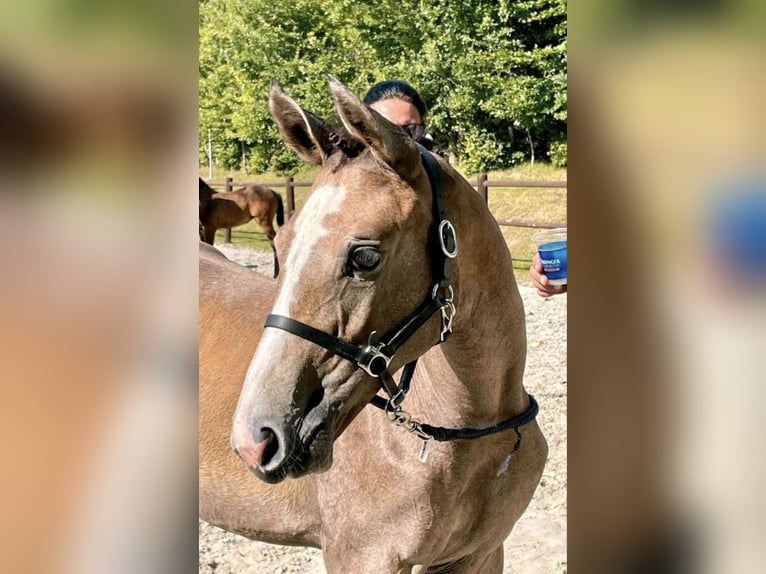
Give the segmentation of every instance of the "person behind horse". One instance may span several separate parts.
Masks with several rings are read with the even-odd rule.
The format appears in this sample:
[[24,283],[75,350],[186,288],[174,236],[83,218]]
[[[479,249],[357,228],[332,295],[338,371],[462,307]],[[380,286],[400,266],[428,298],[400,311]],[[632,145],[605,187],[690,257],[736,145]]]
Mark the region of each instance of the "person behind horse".
[[[430,151],[433,147],[433,138],[430,133],[426,132],[425,120],[427,109],[421,96],[410,84],[401,80],[384,80],[372,86],[364,98],[364,102],[393,123],[405,129],[410,136]],[[566,292],[568,285],[550,285],[544,273],[539,254],[535,254],[530,268],[530,272],[534,286],[541,297],[547,297]]]
[[384,80],[372,86],[364,98],[364,102],[391,122],[401,127],[416,141],[428,150],[433,150],[433,136],[426,131],[425,120],[427,109],[422,97],[410,84],[401,80]]

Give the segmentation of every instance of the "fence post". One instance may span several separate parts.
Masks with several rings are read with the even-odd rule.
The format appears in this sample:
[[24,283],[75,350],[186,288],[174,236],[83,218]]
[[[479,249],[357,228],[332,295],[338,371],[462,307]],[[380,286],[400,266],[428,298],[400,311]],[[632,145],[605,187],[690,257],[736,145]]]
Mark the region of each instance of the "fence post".
[[[233,177],[226,177],[225,182],[225,191],[228,192],[232,191],[233,187],[232,182],[233,184]],[[224,243],[231,243],[231,228],[224,228]]]
[[486,185],[487,179],[488,177],[486,173],[479,173],[477,179],[477,189],[485,201],[485,203],[488,203],[488,189]]
[[295,206],[294,189],[295,189],[293,176],[287,176],[285,185],[287,200],[287,218],[289,219],[295,211]]

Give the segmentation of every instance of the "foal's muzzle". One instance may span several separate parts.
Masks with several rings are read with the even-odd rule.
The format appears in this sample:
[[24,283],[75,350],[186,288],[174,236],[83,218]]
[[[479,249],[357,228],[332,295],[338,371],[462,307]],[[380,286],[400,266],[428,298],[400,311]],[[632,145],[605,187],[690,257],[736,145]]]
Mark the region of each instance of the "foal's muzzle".
[[324,400],[300,416],[289,421],[272,419],[267,417],[255,417],[244,420],[240,418],[235,419],[230,439],[232,448],[256,476],[269,483],[277,483],[289,476],[297,477],[313,472],[321,472],[328,469],[332,460],[332,444],[334,436],[334,409],[327,408],[327,404]]

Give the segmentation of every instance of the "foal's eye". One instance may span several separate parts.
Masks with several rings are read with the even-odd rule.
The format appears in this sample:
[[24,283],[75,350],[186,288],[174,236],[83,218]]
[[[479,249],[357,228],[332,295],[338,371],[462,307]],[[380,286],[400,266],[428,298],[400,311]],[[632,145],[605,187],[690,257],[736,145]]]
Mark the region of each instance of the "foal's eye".
[[375,247],[369,246],[361,246],[353,250],[349,262],[350,268],[355,271],[372,271],[380,262],[381,258],[381,254]]

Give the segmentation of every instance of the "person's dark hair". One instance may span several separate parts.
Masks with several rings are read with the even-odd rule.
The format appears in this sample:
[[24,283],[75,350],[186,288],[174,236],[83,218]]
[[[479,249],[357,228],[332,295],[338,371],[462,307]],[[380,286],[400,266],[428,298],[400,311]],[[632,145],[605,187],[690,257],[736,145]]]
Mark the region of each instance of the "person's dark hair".
[[401,99],[410,103],[416,107],[421,117],[421,121],[424,122],[427,111],[424,101],[419,94],[411,85],[404,81],[400,80],[384,80],[372,86],[364,97],[364,104],[371,105],[376,102],[392,98]]

